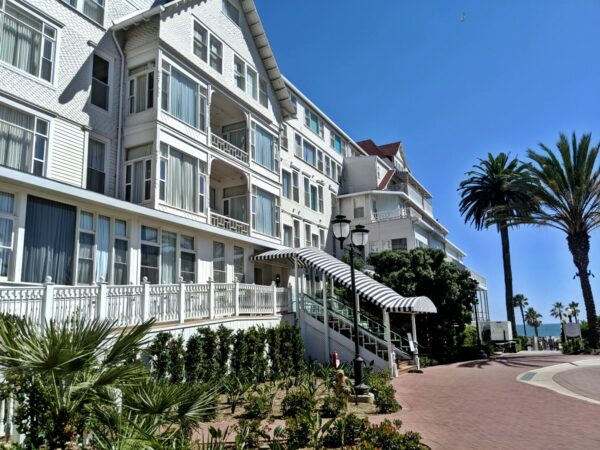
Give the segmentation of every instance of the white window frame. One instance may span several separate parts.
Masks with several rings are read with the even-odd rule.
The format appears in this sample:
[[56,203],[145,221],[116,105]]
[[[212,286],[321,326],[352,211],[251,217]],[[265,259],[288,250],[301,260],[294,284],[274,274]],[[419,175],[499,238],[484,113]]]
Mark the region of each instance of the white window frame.
[[3,190],[1,193],[12,197],[12,212],[0,212],[0,218],[3,219],[10,220],[12,223],[11,229],[10,244],[11,245],[7,246],[0,244],[0,248],[9,251],[9,255],[7,265],[7,270],[6,275],[2,275],[0,271],[0,280],[7,281],[11,275],[12,269],[12,265],[14,258],[14,244],[15,230],[16,216],[15,212],[16,200],[16,195],[12,192]]
[[[93,22],[103,27],[105,16],[106,10],[106,6],[104,0],[61,0],[66,4],[76,10],[83,15]],[[101,9],[102,9],[102,18],[99,22],[85,12],[85,5],[90,3],[93,4]]]
[[[256,186],[252,186],[252,199],[251,218],[251,222],[252,230],[259,234],[276,238],[280,237],[281,231],[281,212],[280,199],[278,195],[275,195],[270,192],[266,190]],[[255,202],[257,189],[259,189],[273,196],[274,202],[274,211],[272,227],[274,231],[275,235],[268,235],[264,234],[259,231],[256,231],[256,211]]]
[[[125,168],[123,180],[123,195],[125,201],[133,202],[133,180],[134,170],[133,168],[136,162],[142,162],[143,171],[142,172],[142,200],[140,204],[143,204],[152,201],[154,195],[152,186],[153,162],[153,150],[148,155],[144,155],[130,160],[128,158],[125,162]],[[125,156],[127,159],[127,151],[140,147],[150,146],[154,150],[154,143],[149,143],[127,148],[125,151]],[[127,199],[127,186],[131,186],[131,195],[130,199]],[[150,164],[150,176],[148,176],[148,164]],[[128,170],[130,173],[130,181],[127,180]]]
[[[200,82],[186,71],[181,69],[177,66],[168,61],[162,60],[161,76],[162,75],[161,85],[160,106],[162,111],[174,119],[190,127],[201,131],[206,132],[208,125],[207,121],[208,107],[208,89],[206,85]],[[173,69],[190,80],[196,85],[198,102],[197,107],[198,114],[197,123],[198,126],[188,123],[172,114],[171,109],[171,76]]]
[[256,101],[258,97],[258,76],[257,72],[253,69],[247,65],[247,70],[246,75],[248,80],[253,79],[252,83],[246,82],[247,93]]
[[[322,118],[317,114],[309,108],[305,106],[305,126],[315,134],[322,138],[323,138],[324,134],[324,124]],[[316,131],[312,129],[311,124],[311,120],[313,117],[316,118],[317,127]]]
[[[225,243],[217,241],[213,241],[212,258],[212,273],[213,281],[220,283],[227,283],[227,270],[226,251],[226,247]],[[215,265],[216,259],[215,254],[216,244],[222,246],[223,252],[222,260],[223,266],[223,270],[219,270],[215,269]],[[223,275],[223,280],[217,280],[216,274]]]
[[318,211],[321,213],[325,212],[324,211],[324,190],[322,185],[318,185],[317,187],[318,205]]
[[286,124],[282,124],[281,126],[280,133],[280,148],[285,151],[286,151],[287,153],[289,144],[288,137],[288,128]]
[[[237,87],[241,90],[245,92],[246,90],[246,63],[236,54],[234,54],[234,60],[233,64],[234,72],[234,81]],[[228,1],[224,0],[222,1]]]
[[[112,283],[116,285],[115,275],[116,271],[115,268],[117,264],[125,266],[126,270],[126,284],[129,280],[130,249],[129,242],[129,225],[127,221],[122,219],[114,218],[112,221],[112,243],[113,243],[111,251],[112,254],[110,260],[110,278]],[[125,263],[119,262],[116,261],[116,241],[121,241],[125,242],[126,248],[126,254]],[[117,234],[116,231],[117,221],[123,222],[125,225],[125,235]]]
[[[90,76],[91,76],[89,100],[90,105],[95,108],[106,113],[111,112],[111,106],[112,78],[112,72],[114,61],[112,58],[104,54],[103,52],[96,51],[92,53],[91,64],[92,68]],[[93,94],[92,96],[94,80],[103,85],[107,88],[107,100],[106,110],[104,107],[97,105],[92,102]],[[106,83],[94,77],[93,72],[94,57],[96,56],[108,63],[108,78]]]
[[[222,0],[222,12],[224,15],[238,26],[240,25],[240,11],[234,3],[229,0]],[[235,11],[235,15],[233,18],[232,15]]]
[[207,29],[195,19],[194,23],[193,34],[193,53],[204,62],[208,62],[208,45],[209,33]]
[[312,233],[311,226],[309,223],[305,223],[305,231],[304,229],[305,237],[305,247],[311,247],[312,243]]
[[299,173],[297,170],[293,170],[292,173],[292,200],[296,202],[296,203],[300,203],[300,197],[299,193],[300,189],[299,184]]
[[[246,266],[245,255],[245,251],[244,247],[234,245],[233,250],[233,260],[234,280],[241,283],[245,283],[245,276]],[[236,263],[241,259],[242,272],[236,271]],[[241,256],[238,251],[241,250]]]
[[[292,226],[285,224],[283,226],[283,245],[292,248],[294,243],[294,231]],[[289,241],[286,241],[286,236],[289,236]],[[286,231],[288,232],[286,235]]]
[[[208,58],[210,67],[219,73],[223,73],[223,42],[212,34],[210,34],[209,41]],[[215,44],[214,48],[219,50],[217,51],[213,51],[213,43]]]
[[[292,175],[289,170],[282,169],[281,180],[282,180],[281,185],[282,183],[282,196],[288,199],[292,199],[293,195],[292,176]],[[287,178],[288,182],[287,184],[288,188],[288,192],[286,194],[284,187],[284,178]]]
[[[153,109],[155,102],[156,84],[155,63],[153,61],[128,69],[128,87],[129,91],[128,96],[128,111],[129,115],[136,114],[148,110]],[[144,108],[140,110],[136,110],[137,98],[136,98],[139,79],[144,76],[146,77],[146,84]],[[150,87],[150,79],[152,79],[152,90]]]
[[[161,284],[161,266],[162,262],[161,260],[162,254],[161,243],[162,229],[158,227],[154,226],[148,226],[142,224],[139,229],[140,237],[140,260],[139,265],[140,281],[143,281],[142,276],[142,268],[157,269],[157,284]],[[143,246],[154,247],[158,248],[157,267],[149,266],[143,266],[142,263]],[[143,240],[143,228],[148,228],[156,231],[156,241]]]
[[293,222],[293,247],[296,248],[300,248],[301,246],[301,225],[300,220],[294,219]]
[[103,174],[104,172],[104,183],[103,190],[102,194],[106,194],[108,185],[108,172],[107,168],[109,167],[109,155],[110,141],[104,138],[92,133],[90,133],[88,137],[87,157],[86,166],[86,189],[88,189],[89,178],[88,173],[90,169],[89,163],[90,161],[90,156],[89,141],[93,140],[99,143],[102,143],[104,147],[104,159],[103,163],[104,167]]
[[[183,276],[184,270],[183,272],[182,258],[182,254],[193,255],[194,259],[194,270],[192,279],[187,281],[193,283],[197,282],[198,273],[197,266],[198,259],[196,250],[195,245],[196,241],[194,236],[183,234],[178,234],[177,240],[178,254],[178,269],[179,277],[181,277],[186,281],[186,277]],[[182,244],[184,238],[191,239],[191,249],[186,247],[184,248]],[[192,273],[186,271],[186,275]]]

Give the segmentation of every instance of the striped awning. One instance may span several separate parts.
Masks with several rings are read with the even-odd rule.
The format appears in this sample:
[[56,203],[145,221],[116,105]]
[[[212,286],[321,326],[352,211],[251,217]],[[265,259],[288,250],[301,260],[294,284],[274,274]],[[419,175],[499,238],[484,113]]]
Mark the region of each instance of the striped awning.
[[[351,275],[350,266],[319,249],[308,247],[308,248],[273,250],[251,257],[255,261],[266,261],[287,260],[292,264],[297,263],[298,267],[313,267],[347,288],[351,288]],[[378,282],[359,271],[355,271],[356,286],[358,295],[363,299],[369,301],[390,312],[419,313],[436,313],[437,309],[431,300],[425,296],[415,297],[404,297],[388,287]]]

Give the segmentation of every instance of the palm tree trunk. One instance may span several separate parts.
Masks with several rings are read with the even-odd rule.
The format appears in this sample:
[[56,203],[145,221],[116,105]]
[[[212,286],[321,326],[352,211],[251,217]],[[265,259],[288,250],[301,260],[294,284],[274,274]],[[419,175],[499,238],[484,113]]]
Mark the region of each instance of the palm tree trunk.
[[536,325],[534,328],[536,338],[540,337],[538,335],[538,328]]
[[574,263],[577,268],[587,315],[589,330],[588,340],[591,348],[597,348],[599,343],[597,316],[591,287],[590,283],[588,270],[589,262],[590,238],[588,232],[582,232],[580,233],[567,235],[567,240],[569,249],[572,254]]
[[513,298],[512,270],[511,266],[510,247],[508,229],[507,225],[500,225],[500,230],[502,246],[504,272],[505,290],[505,298],[507,313],[507,320],[511,322],[511,325],[513,336],[517,335],[515,320]]
[[526,328],[525,317],[522,304],[521,306],[520,304],[520,310],[522,318],[523,324],[524,337],[527,338]]

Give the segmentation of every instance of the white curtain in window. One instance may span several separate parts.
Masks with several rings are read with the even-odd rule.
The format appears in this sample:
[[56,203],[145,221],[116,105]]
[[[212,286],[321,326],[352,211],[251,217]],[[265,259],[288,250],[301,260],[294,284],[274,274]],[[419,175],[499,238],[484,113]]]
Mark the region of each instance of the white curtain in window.
[[257,125],[255,134],[256,146],[256,162],[267,168],[272,169],[274,168],[273,150],[273,139],[271,135],[267,132],[258,126]]
[[95,281],[99,281],[101,277],[107,282],[108,280],[109,250],[110,250],[110,218],[102,216],[99,216],[97,225],[96,260],[96,272]]
[[197,167],[195,159],[171,148],[170,152],[168,168],[169,172],[168,177],[167,202],[172,206],[190,211],[195,211],[196,207],[195,197],[196,191],[196,179]]
[[[0,37],[0,59],[5,62],[29,73],[38,76],[41,45],[42,39],[41,32],[33,27],[41,27],[40,23],[28,17],[23,14],[19,14],[19,21],[5,13],[3,18],[2,29],[2,33]],[[14,10],[7,5],[6,10],[12,14],[16,14]]]
[[147,77],[147,73],[137,77],[136,81],[135,106],[135,111],[138,112],[144,111],[146,108],[146,101]]
[[23,113],[17,110],[0,105],[0,164],[9,167],[20,170],[27,171],[29,167],[33,145],[34,136],[32,132],[27,130],[33,130],[35,121],[33,116]]
[[275,208],[273,195],[272,195],[267,192],[257,188],[256,193],[256,199],[255,203],[256,209],[256,230],[260,233],[273,236],[274,234],[274,212]]
[[171,75],[171,86],[170,113],[174,116],[194,127],[198,127],[198,99],[197,101],[198,89],[197,84],[176,70],[172,70]]
[[161,283],[166,284],[175,284],[176,262],[176,234],[174,233],[162,231],[161,248]]
[[132,190],[132,199],[133,203],[141,203],[143,199],[143,187],[144,183],[143,172],[143,161],[139,161],[134,163],[133,167]]

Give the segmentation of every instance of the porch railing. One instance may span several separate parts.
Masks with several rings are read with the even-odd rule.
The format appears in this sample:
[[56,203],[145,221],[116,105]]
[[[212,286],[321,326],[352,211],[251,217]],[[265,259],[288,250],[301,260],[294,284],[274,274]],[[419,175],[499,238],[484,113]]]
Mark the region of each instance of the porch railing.
[[222,152],[248,165],[248,153],[245,151],[232,144],[213,133],[211,136],[211,143],[213,147]]
[[41,286],[17,287],[0,287],[0,313],[10,314],[26,318],[43,324],[50,319],[64,322],[78,317],[114,320],[116,327],[129,326],[154,317],[157,323],[183,322],[195,320],[254,315],[275,315],[292,311],[291,287],[278,287],[274,284],[267,286],[242,283],[217,283],[210,281],[205,284],[195,284],[180,282],[176,284],[154,285],[144,282],[140,285],[116,286],[101,282],[94,286],[57,286],[49,280]]
[[210,211],[210,217],[211,225],[224,229],[246,235],[249,235],[249,224],[217,213]]
[[413,209],[409,207],[402,207],[398,208],[378,211],[371,214],[371,221],[381,221],[401,219],[412,218],[418,219],[421,216]]

